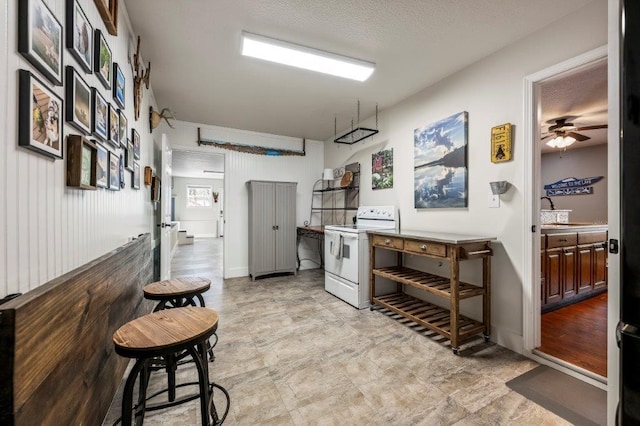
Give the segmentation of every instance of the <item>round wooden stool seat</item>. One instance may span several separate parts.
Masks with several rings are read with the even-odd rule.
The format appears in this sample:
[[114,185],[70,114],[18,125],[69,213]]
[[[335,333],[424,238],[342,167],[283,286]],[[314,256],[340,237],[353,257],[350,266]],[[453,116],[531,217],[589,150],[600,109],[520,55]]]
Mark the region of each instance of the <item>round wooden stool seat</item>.
[[[209,425],[213,416],[213,424],[221,424],[228,413],[229,405],[229,397],[227,391],[219,385],[209,382],[207,355],[209,348],[208,339],[216,332],[219,317],[216,311],[203,307],[189,306],[172,309],[165,309],[142,316],[123,325],[112,335],[116,353],[122,356],[137,359],[126,381],[122,401],[122,425],[130,425],[134,410],[137,424],[142,424],[145,411],[152,411],[177,405],[200,398],[201,424]],[[195,363],[198,373],[198,381],[176,385],[171,380],[168,388],[147,397],[146,392],[151,364],[160,357],[170,360],[166,364],[173,368],[171,378],[175,375],[176,357],[190,356]],[[220,389],[227,397],[227,407],[223,417],[219,419],[213,400],[214,388]],[[199,392],[175,400],[175,388],[189,385],[199,385]],[[169,401],[150,406],[146,404],[148,400],[164,392],[169,392]],[[133,389],[139,375],[139,393],[137,405],[133,407]]]
[[210,288],[211,282],[209,279],[200,277],[181,277],[167,280],[150,283],[143,288],[144,297],[150,300],[161,301],[153,311],[157,311],[169,307],[195,306],[194,298],[197,298],[201,307],[204,307],[204,300],[201,295]]

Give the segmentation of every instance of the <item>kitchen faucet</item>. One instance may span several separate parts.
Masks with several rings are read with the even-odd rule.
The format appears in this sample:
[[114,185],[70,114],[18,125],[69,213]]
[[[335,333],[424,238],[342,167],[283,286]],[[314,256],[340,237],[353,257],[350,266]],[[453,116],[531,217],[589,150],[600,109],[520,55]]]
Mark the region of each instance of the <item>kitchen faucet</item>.
[[555,206],[554,206],[553,202],[550,197],[546,196],[542,196],[544,197],[541,197],[541,201],[542,199],[546,199],[548,200],[550,204],[550,208],[551,210],[555,210]]

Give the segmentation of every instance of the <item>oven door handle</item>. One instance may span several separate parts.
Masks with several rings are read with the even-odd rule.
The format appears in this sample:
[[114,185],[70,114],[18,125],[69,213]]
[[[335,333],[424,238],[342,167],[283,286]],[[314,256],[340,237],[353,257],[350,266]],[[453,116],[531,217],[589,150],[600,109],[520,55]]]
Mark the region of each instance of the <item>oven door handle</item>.
[[356,239],[358,238],[357,234],[353,235],[355,234],[346,233],[342,233],[340,234],[343,239]]

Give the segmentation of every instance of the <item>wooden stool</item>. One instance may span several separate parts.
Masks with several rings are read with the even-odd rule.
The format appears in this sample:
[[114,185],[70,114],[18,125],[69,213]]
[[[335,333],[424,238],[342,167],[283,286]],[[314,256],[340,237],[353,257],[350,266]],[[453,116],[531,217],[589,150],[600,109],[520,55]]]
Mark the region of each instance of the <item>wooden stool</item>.
[[[218,324],[218,313],[208,308],[188,306],[180,308],[163,310],[146,315],[126,323],[114,333],[113,338],[116,353],[122,356],[137,359],[126,381],[122,399],[122,415],[121,420],[123,425],[130,425],[134,407],[135,411],[136,424],[142,424],[145,412],[175,406],[199,398],[202,425],[211,425],[210,418],[213,418],[213,424],[222,424],[228,412],[230,402],[227,390],[214,383],[208,383],[207,340],[216,331]],[[149,376],[148,365],[153,358],[172,356],[185,351],[194,359],[198,373],[198,382],[183,383],[178,386],[199,385],[199,393],[186,396],[176,400],[150,406],[146,405],[147,400],[169,390],[165,389],[147,398],[146,391]],[[219,418],[213,399],[213,387],[220,389],[227,399],[227,406],[223,417]],[[137,376],[140,376],[138,401],[137,406],[133,407],[133,391]]]
[[154,308],[154,312],[168,308],[190,306],[196,306],[195,299],[197,299],[201,307],[205,306],[204,300],[201,294],[210,289],[211,280],[199,277],[182,277],[151,283],[143,287],[144,297],[150,300],[159,301],[158,305]]

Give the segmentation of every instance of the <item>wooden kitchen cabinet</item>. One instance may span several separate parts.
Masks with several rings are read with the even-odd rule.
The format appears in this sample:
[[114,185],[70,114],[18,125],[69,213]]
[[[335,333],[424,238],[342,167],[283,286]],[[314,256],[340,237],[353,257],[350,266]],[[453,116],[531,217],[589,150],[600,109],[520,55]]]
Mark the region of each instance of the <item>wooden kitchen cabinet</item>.
[[[460,343],[480,333],[488,341],[491,329],[491,257],[493,253],[489,242],[496,238],[416,231],[406,231],[401,234],[390,231],[367,231],[370,235],[369,241],[370,261],[370,302],[372,306],[379,305],[404,317],[449,339],[454,353],[458,355]],[[446,261],[449,265],[449,278],[405,267],[403,259],[405,255],[414,255]],[[482,270],[481,285],[461,282],[459,271],[460,262],[479,258],[482,262]],[[460,300],[474,297],[482,297],[482,320],[476,320],[460,314]],[[376,249],[394,251],[398,254],[396,266],[376,267]],[[405,292],[409,287],[441,298],[444,307],[424,301]],[[396,282],[396,291],[380,295],[376,290],[376,277],[386,278]]]
[[558,233],[543,235],[547,241],[543,244],[541,239],[542,267],[541,279],[542,285],[542,312],[579,301],[606,287],[607,277],[606,260],[607,256],[606,247],[607,231],[593,231]]

